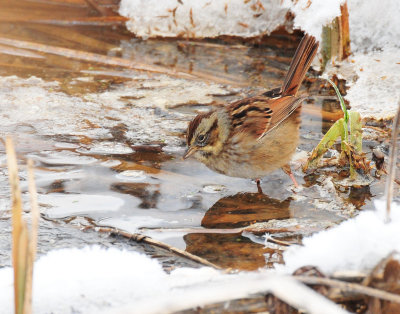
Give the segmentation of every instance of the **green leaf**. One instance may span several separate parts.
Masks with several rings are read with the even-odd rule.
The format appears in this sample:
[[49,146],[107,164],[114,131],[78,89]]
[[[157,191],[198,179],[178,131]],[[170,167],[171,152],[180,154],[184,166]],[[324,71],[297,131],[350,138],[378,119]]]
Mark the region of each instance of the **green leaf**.
[[307,163],[303,169],[304,171],[309,168],[313,168],[317,167],[319,161],[329,148],[333,146],[336,141],[338,137],[343,137],[343,132],[345,123],[343,117],[342,119],[337,120],[328,131],[321,140],[319,144],[315,147],[310,156]]

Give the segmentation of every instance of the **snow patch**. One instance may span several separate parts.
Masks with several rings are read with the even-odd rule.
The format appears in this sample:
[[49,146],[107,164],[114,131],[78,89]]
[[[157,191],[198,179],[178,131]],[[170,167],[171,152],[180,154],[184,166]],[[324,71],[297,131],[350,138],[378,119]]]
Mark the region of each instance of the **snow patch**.
[[400,19],[398,18],[400,15],[400,8],[398,0],[382,0],[378,1],[374,0],[348,0],[350,34],[352,51],[370,51],[378,48],[391,47],[395,47],[400,48]]
[[288,9],[280,4],[281,0],[252,0],[248,1],[238,0],[215,0],[207,2],[202,1],[150,0],[121,0],[119,13],[123,16],[130,18],[126,25],[128,29],[137,36],[145,38],[150,37],[169,37],[186,36],[199,38],[210,37],[214,37],[225,35],[247,37],[252,37],[271,32],[284,23]]
[[385,48],[384,50],[365,53],[361,52],[357,52],[346,61],[341,62],[339,67],[328,66],[325,76],[329,77],[333,75],[346,79],[349,88],[344,98],[350,102],[351,109],[360,113],[363,119],[373,119],[377,120],[393,118],[396,112],[400,98],[400,51],[396,48]]
[[334,18],[341,15],[340,6],[345,0],[300,0],[294,2],[290,0],[286,0],[285,4],[295,15],[294,23],[294,27],[301,29],[306,32],[314,36],[319,40],[321,39],[322,27],[332,22]]
[[303,266],[310,265],[316,266],[327,274],[331,274],[336,271],[348,270],[365,271],[369,271],[380,261],[394,251],[400,252],[400,214],[400,205],[393,203],[391,214],[391,222],[385,223],[386,214],[385,209],[385,202],[381,201],[375,201],[376,211],[363,211],[356,218],[345,221],[338,226],[326,231],[322,231],[304,239],[302,247],[294,246],[290,247],[283,255],[285,262],[285,266],[276,265],[279,270],[290,273]]
[[[275,276],[265,272],[226,274],[207,267],[197,269],[185,268],[177,269],[166,275],[158,261],[136,252],[121,251],[113,248],[105,250],[96,246],[82,249],[67,249],[55,250],[42,257],[35,263],[33,283],[33,313],[55,313],[59,314],[86,313],[168,313],[203,305],[238,298],[247,297],[260,291],[273,291],[277,296],[285,297],[287,293],[292,294],[292,303],[310,313],[319,313],[323,307],[325,313],[346,313],[340,308],[311,289],[289,278]],[[0,268],[0,314],[13,314],[13,272],[11,267]]]

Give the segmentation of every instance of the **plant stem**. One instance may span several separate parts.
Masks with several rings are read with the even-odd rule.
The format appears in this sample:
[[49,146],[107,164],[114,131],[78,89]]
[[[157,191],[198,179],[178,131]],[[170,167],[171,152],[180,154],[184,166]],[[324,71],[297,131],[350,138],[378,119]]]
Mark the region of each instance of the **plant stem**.
[[348,144],[348,127],[349,115],[343,98],[339,90],[334,82],[329,79],[326,80],[333,86],[333,87],[338,97],[340,102],[341,108],[344,114],[344,126],[345,124],[344,137],[345,140]]

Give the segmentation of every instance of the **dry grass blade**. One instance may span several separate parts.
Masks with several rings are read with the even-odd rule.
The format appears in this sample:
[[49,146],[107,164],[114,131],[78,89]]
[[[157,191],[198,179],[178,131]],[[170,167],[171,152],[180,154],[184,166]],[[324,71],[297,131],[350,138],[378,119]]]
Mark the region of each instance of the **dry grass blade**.
[[388,174],[386,184],[386,219],[388,223],[390,220],[390,215],[391,205],[393,197],[393,188],[395,177],[396,164],[397,158],[397,144],[398,130],[400,122],[400,100],[398,104],[398,109],[397,113],[393,122],[392,133],[392,140],[391,138],[392,145],[390,153],[389,160]]
[[17,160],[15,151],[11,137],[6,137],[6,143],[7,163],[8,167],[12,198],[12,251],[14,274],[14,287],[15,309],[15,314],[23,313],[25,290],[26,253],[28,245],[28,237],[26,224],[22,219],[22,206],[21,193],[19,183]]
[[22,216],[22,206],[21,193],[19,184],[18,169],[16,155],[12,139],[8,137],[6,140],[6,147],[7,159],[12,198],[12,250],[14,274],[14,288],[15,310],[15,314],[30,314],[32,311],[32,289],[33,267],[36,253],[37,239],[37,234],[39,218],[36,189],[33,176],[33,164],[31,160],[28,161],[28,170],[29,190],[31,197],[32,220],[31,231],[30,235],[27,225]]
[[90,62],[100,63],[113,66],[118,66],[136,70],[139,71],[144,71],[169,75],[175,77],[190,79],[194,79],[194,76],[186,73],[176,72],[164,67],[140,63],[125,59],[116,57],[112,57],[100,54],[66,48],[47,45],[43,44],[0,37],[0,43],[19,48],[32,50],[61,56]]
[[41,55],[27,50],[17,48],[9,47],[11,46],[1,45],[0,43],[0,54],[5,54],[15,56],[19,56],[29,58],[41,59],[45,59],[45,57]]

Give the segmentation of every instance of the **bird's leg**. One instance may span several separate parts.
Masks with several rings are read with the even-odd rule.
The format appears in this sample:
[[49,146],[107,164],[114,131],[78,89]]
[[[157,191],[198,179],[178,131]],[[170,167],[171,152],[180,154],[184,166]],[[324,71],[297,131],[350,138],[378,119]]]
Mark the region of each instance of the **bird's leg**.
[[299,186],[299,185],[296,180],[293,174],[289,165],[290,164],[287,164],[283,166],[282,169],[291,179],[292,180],[295,187],[296,188],[300,187]]
[[260,179],[256,179],[257,189],[258,189],[258,193],[263,194],[263,192],[260,184],[261,182],[261,180]]

